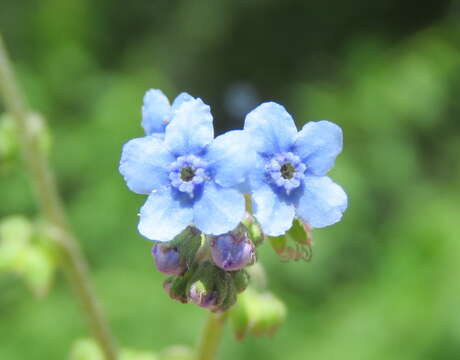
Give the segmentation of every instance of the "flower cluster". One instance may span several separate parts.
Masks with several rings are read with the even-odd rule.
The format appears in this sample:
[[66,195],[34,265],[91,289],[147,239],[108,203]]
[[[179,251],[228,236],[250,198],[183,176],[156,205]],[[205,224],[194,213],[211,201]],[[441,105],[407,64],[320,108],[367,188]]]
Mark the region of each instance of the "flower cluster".
[[[257,245],[264,236],[278,237],[288,232],[296,218],[306,226],[316,228],[324,227],[338,222],[347,206],[347,197],[343,189],[327,176],[342,148],[342,130],[330,121],[309,122],[298,132],[293,119],[283,106],[272,102],[263,103],[246,116],[244,129],[231,131],[214,138],[213,121],[210,109],[201,99],[182,93],[170,104],[166,96],[159,90],[152,89],[146,92],[142,109],[142,123],[146,136],[134,139],[124,145],[119,169],[132,192],[149,195],[140,211],[139,232],[145,237],[156,242],[152,250],[158,270],[174,276],[164,284],[170,295],[182,301],[191,301],[214,310],[226,310],[234,297],[228,290],[236,287],[233,274],[255,262]],[[194,234],[195,241],[191,241],[183,232]],[[260,237],[254,236],[255,226]]]

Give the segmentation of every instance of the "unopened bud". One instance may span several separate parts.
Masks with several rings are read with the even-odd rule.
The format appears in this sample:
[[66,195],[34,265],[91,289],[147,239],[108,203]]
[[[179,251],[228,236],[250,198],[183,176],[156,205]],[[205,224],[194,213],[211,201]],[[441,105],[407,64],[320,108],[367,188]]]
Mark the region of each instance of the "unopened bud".
[[245,218],[242,222],[246,228],[249,237],[256,247],[257,246],[259,245],[264,241],[265,237],[259,224],[251,214],[247,213]]
[[161,243],[156,243],[152,248],[152,254],[154,258],[157,268],[160,272],[171,275],[179,275],[183,274],[186,269],[186,267],[184,263],[181,259],[180,255],[177,249]]
[[249,304],[250,310],[249,310],[251,325],[251,332],[255,335],[269,335],[273,334],[284,320],[286,316],[286,308],[283,302],[270,293],[265,293],[261,294],[258,294],[253,298]]
[[205,284],[201,281],[197,281],[191,285],[189,292],[189,299],[199,306],[205,308],[214,308],[217,302],[218,295],[217,291],[207,288]]
[[239,270],[255,261],[255,247],[248,237],[246,232],[237,230],[215,237],[211,241],[211,253],[214,263],[223,270],[230,271]]

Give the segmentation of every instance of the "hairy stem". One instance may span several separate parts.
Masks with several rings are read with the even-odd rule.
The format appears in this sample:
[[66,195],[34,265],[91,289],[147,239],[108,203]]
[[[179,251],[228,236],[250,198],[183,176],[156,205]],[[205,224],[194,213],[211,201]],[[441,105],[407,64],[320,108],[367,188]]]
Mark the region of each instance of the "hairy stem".
[[93,334],[104,353],[107,360],[117,360],[117,351],[109,327],[89,280],[88,266],[76,239],[71,232],[61,200],[58,193],[53,174],[50,168],[46,157],[41,150],[38,144],[37,137],[29,123],[30,117],[30,112],[19,90],[6,49],[0,35],[0,92],[3,97],[6,109],[14,118],[17,124],[24,159],[29,171],[31,179],[42,215],[55,231],[56,235],[56,244],[62,256],[62,263],[68,278],[74,289],[76,295],[86,315]]
[[216,357],[221,338],[222,338],[225,322],[227,317],[227,313],[221,314],[216,314],[209,312],[208,318],[204,328],[202,332],[201,338],[197,350],[197,360],[214,360]]

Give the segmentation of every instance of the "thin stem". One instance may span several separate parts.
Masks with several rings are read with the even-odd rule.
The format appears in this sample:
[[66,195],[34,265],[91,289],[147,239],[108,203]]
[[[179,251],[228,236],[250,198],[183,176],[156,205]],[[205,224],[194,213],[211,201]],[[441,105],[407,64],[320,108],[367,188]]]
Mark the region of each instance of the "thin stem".
[[62,255],[62,262],[68,278],[83,309],[86,314],[93,334],[104,353],[107,360],[117,360],[117,351],[107,321],[102,311],[89,279],[88,266],[76,239],[71,232],[63,206],[57,190],[53,174],[50,168],[46,157],[41,150],[37,140],[37,136],[29,125],[30,117],[30,112],[19,90],[6,49],[0,35],[0,92],[3,96],[6,109],[14,118],[17,124],[24,159],[30,173],[30,177],[37,197],[37,201],[43,216],[56,232],[56,244]]
[[227,314],[216,314],[209,312],[208,318],[202,333],[201,336],[200,342],[197,349],[197,360],[215,360],[218,349],[219,344],[223,334],[224,325],[227,318]]

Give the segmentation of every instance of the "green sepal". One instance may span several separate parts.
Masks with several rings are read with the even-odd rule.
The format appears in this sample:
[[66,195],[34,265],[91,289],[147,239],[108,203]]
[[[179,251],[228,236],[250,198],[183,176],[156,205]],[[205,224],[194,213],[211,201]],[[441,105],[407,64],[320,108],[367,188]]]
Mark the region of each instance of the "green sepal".
[[[311,230],[307,224],[304,225],[299,219],[295,218],[292,226],[288,231],[286,235],[288,238],[301,245],[304,245],[311,246],[312,244]],[[309,231],[307,231],[307,225],[309,229]]]
[[179,252],[180,257],[184,260],[186,265],[191,268],[198,250],[201,247],[202,243],[201,233],[193,227],[188,227],[168,243],[171,247],[175,247]]
[[236,291],[239,293],[243,292],[247,287],[249,283],[250,277],[248,273],[245,269],[241,269],[241,270],[234,271],[231,273]]
[[[292,260],[296,261],[300,260],[309,261],[312,256],[312,231],[309,225],[296,218],[295,218],[292,226],[284,235],[277,237],[269,237],[269,241],[273,248],[281,258],[284,261],[288,261]],[[289,242],[294,245],[290,247]]]
[[221,307],[225,301],[229,293],[230,287],[232,285],[233,281],[230,274],[224,271],[216,266],[214,266],[216,269],[217,280],[215,284],[216,285],[216,289],[218,293],[218,296],[216,304],[216,309]]
[[177,300],[183,303],[188,303],[188,297],[189,283],[193,277],[196,271],[196,266],[192,266],[183,276],[175,276],[171,283],[170,292],[169,290],[170,295],[173,299]]
[[269,236],[268,238],[269,242],[276,253],[280,255],[284,253],[286,249],[287,245],[287,239],[285,235],[281,235],[283,236],[273,237]]
[[236,303],[237,299],[237,292],[232,278],[230,274],[226,273],[226,276],[225,283],[227,291],[224,298],[223,302],[217,307],[215,311],[218,312],[224,312],[228,310]]

